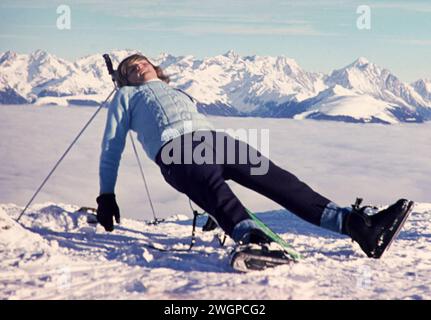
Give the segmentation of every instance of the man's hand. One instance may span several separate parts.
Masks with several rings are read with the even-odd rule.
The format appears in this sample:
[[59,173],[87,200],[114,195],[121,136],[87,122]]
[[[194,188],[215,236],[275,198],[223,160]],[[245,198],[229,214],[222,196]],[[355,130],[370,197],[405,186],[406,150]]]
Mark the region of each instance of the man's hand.
[[105,230],[110,232],[114,230],[113,217],[115,217],[115,221],[120,224],[120,213],[119,208],[116,202],[115,194],[101,194],[96,200],[98,204],[97,213],[97,219],[100,224],[105,228]]

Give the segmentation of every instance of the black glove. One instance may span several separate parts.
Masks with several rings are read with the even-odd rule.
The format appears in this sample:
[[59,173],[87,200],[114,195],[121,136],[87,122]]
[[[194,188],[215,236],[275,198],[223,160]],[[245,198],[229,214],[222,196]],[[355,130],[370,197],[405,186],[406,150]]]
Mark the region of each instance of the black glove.
[[116,222],[120,224],[120,211],[115,199],[115,194],[101,194],[96,200],[98,204],[97,213],[97,219],[100,224],[105,228],[105,230],[110,232],[114,230],[113,221],[113,217],[115,217]]

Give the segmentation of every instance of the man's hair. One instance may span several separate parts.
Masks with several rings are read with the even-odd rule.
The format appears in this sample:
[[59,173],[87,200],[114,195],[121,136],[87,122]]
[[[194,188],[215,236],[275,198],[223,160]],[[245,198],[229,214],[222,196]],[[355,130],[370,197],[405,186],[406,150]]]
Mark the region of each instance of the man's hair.
[[130,66],[136,62],[141,60],[145,60],[152,65],[156,72],[158,78],[163,81],[167,83],[170,81],[169,76],[165,75],[162,68],[160,66],[156,66],[146,57],[140,54],[134,54],[130,56],[121,61],[117,68],[118,78],[117,80],[119,87],[130,85],[128,80],[127,77],[127,71]]

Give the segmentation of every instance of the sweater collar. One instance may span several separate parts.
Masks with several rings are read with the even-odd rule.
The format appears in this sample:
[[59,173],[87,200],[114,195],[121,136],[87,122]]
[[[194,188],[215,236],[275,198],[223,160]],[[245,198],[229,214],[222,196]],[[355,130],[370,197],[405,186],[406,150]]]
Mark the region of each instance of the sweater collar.
[[152,82],[163,81],[158,78],[153,78],[155,79],[151,79],[144,82],[145,83],[146,83]]

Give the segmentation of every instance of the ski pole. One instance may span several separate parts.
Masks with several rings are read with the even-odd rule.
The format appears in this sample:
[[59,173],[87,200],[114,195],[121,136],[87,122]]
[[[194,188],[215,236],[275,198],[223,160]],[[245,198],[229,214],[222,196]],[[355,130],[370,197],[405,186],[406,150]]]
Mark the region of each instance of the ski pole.
[[156,225],[159,223],[164,221],[164,219],[161,219],[157,218],[150,194],[148,186],[146,180],[143,168],[137,151],[133,137],[130,131],[129,133],[130,139],[132,143],[132,145],[136,158],[144,184],[151,209],[153,214],[154,220],[147,223],[150,225]]
[[38,188],[29,201],[19,216],[16,221],[19,222],[20,219],[24,214],[30,205],[33,201],[54,172],[62,161],[66,156],[73,146],[77,141],[102,108],[116,90],[116,87],[100,105],[96,111],[87,122],[63,154],[60,158],[56,163],[49,173]]

